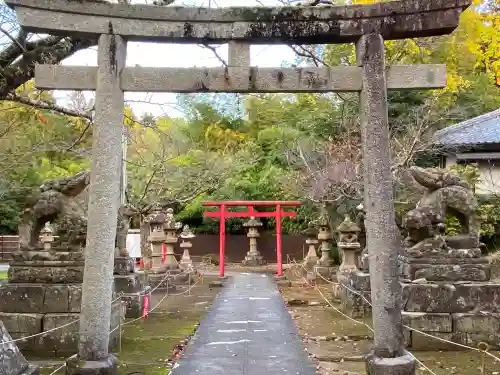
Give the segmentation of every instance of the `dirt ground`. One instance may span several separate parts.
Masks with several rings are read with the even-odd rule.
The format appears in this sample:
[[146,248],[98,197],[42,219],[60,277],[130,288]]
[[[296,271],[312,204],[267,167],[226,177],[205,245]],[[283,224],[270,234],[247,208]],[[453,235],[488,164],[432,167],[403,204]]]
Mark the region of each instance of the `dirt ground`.
[[[320,292],[332,303],[332,285],[322,284],[312,287],[302,280],[295,278],[291,287],[284,287],[280,288],[281,293],[288,306],[289,311],[295,321],[302,336],[304,344],[310,354],[317,362],[318,375],[336,375],[343,374],[347,371],[362,374],[366,374],[363,357],[370,351],[372,344],[372,333],[366,325],[371,326],[371,318],[359,319],[355,322],[341,315],[335,308],[339,309],[339,305],[333,302],[331,307],[321,295]],[[483,367],[483,354],[472,351],[444,351],[420,352],[411,353],[426,366],[431,372],[419,365],[418,375],[430,374],[443,375],[457,374],[462,375],[500,375],[500,363],[486,356]],[[496,356],[500,356],[497,351]]]
[[[174,361],[182,352],[182,348],[187,342],[221,290],[220,288],[211,288],[208,283],[218,278],[213,276],[204,276],[188,293],[186,287],[171,293],[164,300],[165,292],[153,292],[150,308],[153,308],[163,299],[159,306],[145,319],[141,319],[130,324],[125,320],[122,333],[121,349],[114,354],[119,358],[118,375],[126,375],[137,372],[142,375],[167,375]],[[63,359],[51,361],[36,362],[42,366],[40,375],[49,375],[64,363]],[[61,369],[55,374],[62,375],[65,370]]]

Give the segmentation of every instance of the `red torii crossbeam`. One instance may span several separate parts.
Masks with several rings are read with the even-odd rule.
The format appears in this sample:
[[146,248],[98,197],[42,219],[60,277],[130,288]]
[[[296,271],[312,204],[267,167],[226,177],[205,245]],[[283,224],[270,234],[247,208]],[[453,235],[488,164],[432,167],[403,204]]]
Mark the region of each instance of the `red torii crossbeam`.
[[[215,217],[219,218],[220,234],[220,256],[219,269],[220,277],[224,277],[225,232],[225,219],[233,217],[254,217],[258,218],[267,217],[274,217],[276,221],[276,239],[277,261],[277,276],[282,276],[283,272],[282,267],[282,249],[281,226],[281,217],[296,217],[296,212],[282,211],[282,207],[297,207],[301,206],[301,202],[297,201],[222,201],[220,202],[204,202],[202,206],[213,207],[218,207],[218,211],[208,211],[203,214],[207,217]],[[255,211],[255,206],[264,207],[274,206],[276,211],[268,212],[259,212]],[[248,211],[229,211],[225,209],[228,207],[237,207],[240,206],[246,206]]]

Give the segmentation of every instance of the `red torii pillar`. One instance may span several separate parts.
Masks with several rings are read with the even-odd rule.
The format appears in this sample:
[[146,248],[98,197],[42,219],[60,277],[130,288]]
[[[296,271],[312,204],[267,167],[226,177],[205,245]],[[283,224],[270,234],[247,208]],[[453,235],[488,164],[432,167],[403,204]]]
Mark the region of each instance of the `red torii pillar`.
[[[296,212],[282,211],[282,207],[298,207],[302,204],[297,201],[223,201],[219,202],[204,202],[202,206],[214,207],[218,207],[217,211],[204,212],[204,216],[209,217],[215,217],[219,218],[220,234],[220,256],[219,271],[220,277],[224,277],[225,232],[225,219],[233,217],[254,217],[258,218],[267,217],[274,217],[276,221],[276,239],[277,261],[277,276],[282,276],[283,272],[282,267],[282,249],[281,226],[281,217],[296,217]],[[255,206],[266,207],[275,206],[275,211],[271,212],[259,212],[255,211]],[[241,211],[237,212],[231,211],[226,211],[226,207],[236,207],[239,206],[246,206],[248,211]]]

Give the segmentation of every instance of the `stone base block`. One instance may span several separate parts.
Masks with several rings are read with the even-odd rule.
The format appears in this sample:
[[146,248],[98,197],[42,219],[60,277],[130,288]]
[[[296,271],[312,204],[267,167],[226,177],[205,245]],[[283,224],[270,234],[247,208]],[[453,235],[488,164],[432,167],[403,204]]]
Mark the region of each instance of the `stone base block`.
[[115,292],[134,293],[143,291],[146,286],[146,278],[144,273],[138,274],[140,273],[133,273],[126,275],[115,275],[114,278]]
[[191,285],[195,283],[196,281],[196,273],[193,271],[183,271],[172,275],[172,281],[174,285]]
[[345,273],[337,272],[337,279],[339,283],[333,285],[333,295],[338,299],[340,299],[342,312],[351,317],[356,318],[360,318],[371,314],[371,307],[369,301],[371,301],[370,280],[370,274],[358,271],[357,272]]
[[488,282],[491,278],[491,266],[486,258],[464,258],[433,257],[429,258],[403,258],[401,263],[402,277],[409,280],[425,279],[428,281],[434,281],[438,282],[445,281],[454,282],[458,281],[481,282]]
[[8,273],[9,283],[36,283],[59,284],[70,284],[83,283],[84,262],[68,261],[16,261],[11,263]]
[[340,308],[343,313],[353,318],[360,318],[371,315],[371,305],[366,301],[370,301],[371,296],[370,292],[357,292],[355,293],[347,289],[340,287],[341,289],[339,293],[340,295]]
[[314,273],[317,277],[315,282],[321,282],[321,279],[331,280],[332,276],[335,275],[337,269],[334,267],[330,267],[317,265],[315,266],[314,267]]
[[402,318],[403,324],[414,329],[426,332],[434,332],[451,333],[453,330],[453,326],[452,315],[448,313],[433,313],[411,312],[402,312]]
[[175,291],[176,289],[175,285],[173,282],[173,277],[169,275],[165,274],[148,274],[148,282],[152,289],[166,291],[167,289],[170,291]]
[[15,284],[10,283],[0,285],[0,311],[8,313],[53,313],[60,312],[71,313],[80,311],[82,288],[81,284],[66,285],[48,284]]
[[417,363],[413,356],[410,353],[406,352],[403,356],[394,358],[381,358],[375,355],[375,353],[371,352],[366,357],[366,370],[368,375],[416,375]]
[[490,313],[436,313],[402,312],[403,324],[416,330],[405,329],[405,337],[411,337],[406,344],[414,350],[461,350],[462,348],[452,343],[455,343],[476,347],[481,342],[487,343],[493,348],[500,348],[500,314]]
[[452,284],[446,283],[425,284],[413,283],[402,283],[403,303],[403,310],[411,312],[446,313],[470,313],[476,311],[485,311],[495,313],[500,313],[500,283],[456,283]]
[[122,300],[125,306],[125,318],[138,318],[143,315],[144,305],[144,293],[140,292],[136,293],[129,293],[122,295]]
[[[454,332],[450,333],[434,332],[429,332],[429,336],[413,331],[411,334],[411,341],[410,346],[412,350],[419,351],[430,351],[437,350],[450,351],[465,350],[459,346],[453,344],[453,343],[464,344],[466,343],[466,335],[460,333]],[[444,339],[439,341],[439,338]]]
[[249,255],[247,254],[242,262],[243,265],[248,266],[260,266],[266,264],[266,262],[261,255]]
[[[11,333],[12,338],[15,339],[47,331],[68,324],[64,327],[39,336],[18,342],[19,349],[25,352],[31,352],[42,357],[66,356],[76,352],[78,348],[79,313],[51,313],[41,314],[19,313],[0,313],[0,319]],[[121,301],[115,301],[112,305],[110,331],[119,326],[122,314]],[[110,351],[118,347],[119,332],[116,329],[110,336]]]
[[492,347],[498,349],[500,348],[500,314],[488,313],[483,313],[479,312],[474,314],[460,313],[451,314],[453,322],[454,330],[459,333],[465,334],[465,341],[467,345],[476,347],[481,342],[486,342]]
[[12,252],[12,259],[16,262],[21,263],[26,261],[47,262],[61,262],[59,261],[68,262],[84,262],[84,253],[81,251],[71,251],[66,247],[61,248],[53,248],[49,251],[47,251],[42,248],[26,249],[28,248],[21,248]]
[[179,267],[184,270],[188,270],[193,268],[193,263],[191,259],[182,258],[179,263]]
[[102,360],[89,361],[80,359],[78,355],[74,355],[66,360],[66,375],[116,375],[117,371],[117,367],[118,361],[114,355],[109,354],[107,358]]
[[114,272],[112,272],[116,275],[126,275],[134,272],[135,268],[135,259],[130,257],[115,257],[114,260]]

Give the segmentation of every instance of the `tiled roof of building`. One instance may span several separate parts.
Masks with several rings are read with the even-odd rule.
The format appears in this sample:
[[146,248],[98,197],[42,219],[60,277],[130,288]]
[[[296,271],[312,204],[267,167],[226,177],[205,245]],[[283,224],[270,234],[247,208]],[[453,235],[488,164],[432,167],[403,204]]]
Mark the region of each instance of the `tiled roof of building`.
[[482,115],[442,129],[438,131],[434,134],[434,143],[444,146],[477,145],[493,143],[500,143],[500,109],[496,110]]

